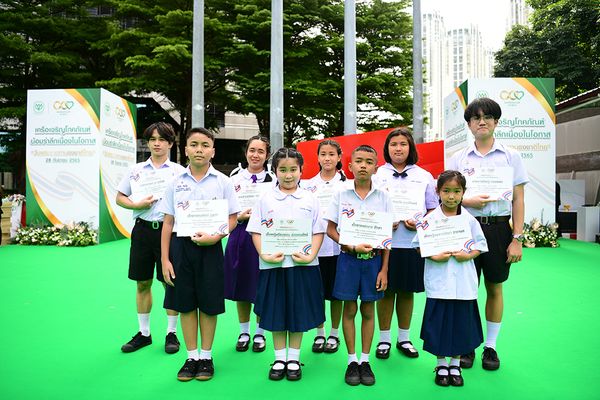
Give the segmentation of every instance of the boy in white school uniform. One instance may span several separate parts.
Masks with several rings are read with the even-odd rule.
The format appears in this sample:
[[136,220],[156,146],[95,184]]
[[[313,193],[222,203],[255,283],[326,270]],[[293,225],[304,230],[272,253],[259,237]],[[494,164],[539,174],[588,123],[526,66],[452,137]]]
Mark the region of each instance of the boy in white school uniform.
[[[487,370],[497,370],[501,364],[496,349],[496,341],[500,329],[503,311],[503,296],[502,285],[508,278],[511,264],[522,261],[522,239],[524,216],[524,187],[528,180],[528,176],[519,154],[513,150],[497,142],[494,137],[494,131],[501,116],[501,108],[494,100],[487,98],[479,98],[469,104],[463,114],[475,140],[465,149],[453,155],[447,163],[446,169],[456,170],[467,175],[472,168],[487,167],[511,167],[513,171],[513,186],[512,201],[491,199],[488,195],[479,195],[463,199],[463,204],[467,209],[480,223],[490,250],[474,260],[479,275],[483,272],[487,295],[485,311],[486,317],[486,337],[482,358],[482,367]],[[472,366],[475,355],[474,351],[461,357],[461,366],[468,369]],[[512,229],[510,222],[512,218]]]
[[[152,306],[152,295],[151,288],[155,269],[157,279],[165,286],[162,274],[160,247],[160,234],[162,227],[163,215],[157,208],[158,197],[149,196],[135,201],[129,198],[132,194],[132,181],[138,181],[151,174],[158,179],[168,178],[173,179],[185,170],[182,166],[169,160],[169,152],[175,140],[175,131],[170,124],[163,122],[152,123],[144,132],[143,137],[147,142],[151,155],[149,159],[144,162],[134,165],[119,184],[116,201],[119,206],[133,210],[133,217],[135,221],[131,236],[131,242],[128,278],[137,282],[136,296],[139,330],[130,341],[121,347],[122,351],[127,353],[135,351],[152,343],[150,332],[150,314]],[[165,343],[165,351],[170,354],[175,353],[179,350],[180,344],[176,335],[178,313],[166,306],[168,325]]]

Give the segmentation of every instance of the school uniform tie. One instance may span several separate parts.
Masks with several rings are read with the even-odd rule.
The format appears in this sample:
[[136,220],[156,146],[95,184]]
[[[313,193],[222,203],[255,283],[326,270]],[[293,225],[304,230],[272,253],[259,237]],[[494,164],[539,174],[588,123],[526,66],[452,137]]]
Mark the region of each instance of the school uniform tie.
[[251,176],[252,183],[257,183],[257,175],[254,174],[252,175]]
[[400,173],[396,171],[396,172],[393,173],[393,175],[395,178],[399,177],[403,178],[407,177],[407,173],[405,172]]

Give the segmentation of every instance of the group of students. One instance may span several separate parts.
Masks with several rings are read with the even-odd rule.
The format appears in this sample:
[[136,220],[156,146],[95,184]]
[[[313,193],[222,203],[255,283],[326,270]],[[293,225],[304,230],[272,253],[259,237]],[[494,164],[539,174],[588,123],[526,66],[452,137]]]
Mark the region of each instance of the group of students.
[[[336,353],[340,344],[338,329],[341,319],[348,359],[344,382],[350,385],[373,385],[376,379],[368,361],[374,334],[376,301],[380,336],[376,349],[376,358],[389,359],[392,343],[390,329],[395,306],[398,322],[397,349],[410,359],[420,356],[409,337],[414,294],[425,291],[427,296],[421,331],[425,351],[437,356],[435,383],[442,386],[463,386],[462,368],[472,367],[476,348],[484,341],[477,301],[478,280],[482,271],[487,292],[485,312],[487,335],[482,356],[483,369],[496,370],[501,365],[495,348],[503,311],[502,284],[508,277],[510,264],[522,260],[521,239],[524,212],[523,189],[528,177],[518,154],[494,140],[493,134],[501,115],[499,104],[484,97],[469,104],[464,116],[475,139],[471,145],[453,156],[436,182],[430,173],[417,166],[418,154],[411,133],[403,127],[390,132],[382,149],[386,163],[378,168],[378,151],[366,144],[353,149],[348,167],[355,179],[348,180],[342,170],[342,147],[332,139],[320,142],[318,149],[319,174],[310,179],[300,181],[304,160],[299,151],[283,147],[272,154],[268,140],[258,135],[249,139],[245,149],[246,163],[229,178],[213,168],[214,136],[204,128],[192,128],[186,136],[187,169],[168,161],[168,153],[176,135],[167,123],[152,124],[144,133],[152,155],[148,161],[136,165],[120,184],[117,204],[134,210],[135,225],[132,231],[129,278],[137,281],[136,298],[140,330],[121,350],[129,353],[150,344],[149,314],[152,303],[150,290],[154,269],[165,287],[164,305],[169,321],[164,350],[170,354],[180,350],[175,327],[179,313],[188,357],[176,376],[180,381],[211,379],[214,373],[212,347],[218,314],[225,312],[224,299],[236,301],[240,330],[236,350],[260,352],[266,350],[265,330],[271,332],[276,357],[267,376],[272,380],[301,380],[300,350],[303,333],[317,327],[312,352]],[[393,204],[389,191],[395,188],[413,189],[424,207],[420,216],[390,223],[393,230],[391,250],[375,248],[363,242],[352,246],[340,242],[339,226],[345,215],[363,210],[393,213]],[[220,240],[227,235],[199,232],[190,237],[178,237],[177,205],[189,200],[227,199],[230,235],[224,254]],[[416,228],[430,219],[459,215],[467,220],[473,242],[469,249],[421,258]],[[277,219],[310,219],[312,226],[311,252],[266,254],[262,253],[261,226]],[[476,166],[513,167],[513,201],[495,200],[483,194],[464,199],[466,180],[462,173]],[[149,197],[136,202],[130,199],[132,178],[167,167],[173,178],[161,199]],[[252,209],[240,209],[235,193],[242,185],[265,184],[269,186]],[[355,316],[361,310],[361,354],[357,356]],[[331,331],[326,336],[324,299],[330,301]],[[256,331],[249,333],[252,306],[257,317]],[[330,191],[327,201],[319,205],[319,193]],[[266,167],[270,158],[272,174]]]

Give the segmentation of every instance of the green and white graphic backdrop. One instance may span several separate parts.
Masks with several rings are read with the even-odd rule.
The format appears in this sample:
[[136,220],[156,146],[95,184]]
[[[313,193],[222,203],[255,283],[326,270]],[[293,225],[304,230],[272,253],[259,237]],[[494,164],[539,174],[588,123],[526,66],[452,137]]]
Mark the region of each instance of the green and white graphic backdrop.
[[554,220],[555,208],[555,183],[556,129],[554,85],[554,78],[492,78],[488,79],[468,79],[444,99],[444,111],[445,155],[446,159],[459,150],[464,148],[474,139],[463,118],[463,114],[467,104],[475,98],[488,97],[498,102],[502,109],[502,116],[495,131],[495,138],[501,143],[515,150],[520,154],[528,173],[530,180],[525,189],[525,221],[529,222],[532,218],[542,219],[546,222]]
[[104,89],[48,89],[48,90],[28,90],[27,113],[27,224],[46,223],[61,225],[82,221],[87,222],[99,230],[99,242],[106,242],[130,236],[133,223],[130,211],[118,207],[115,202],[118,183],[136,161],[136,110],[134,105]]

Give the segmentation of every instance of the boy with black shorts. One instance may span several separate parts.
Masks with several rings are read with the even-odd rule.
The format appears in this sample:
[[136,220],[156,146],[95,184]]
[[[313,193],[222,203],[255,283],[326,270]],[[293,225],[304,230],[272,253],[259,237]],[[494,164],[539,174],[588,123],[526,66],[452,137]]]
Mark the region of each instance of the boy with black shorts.
[[[162,231],[161,242],[163,275],[168,285],[165,302],[173,303],[173,308],[181,313],[181,323],[188,356],[183,366],[176,375],[180,381],[199,380],[210,380],[214,374],[214,366],[212,356],[212,349],[218,314],[224,313],[224,280],[222,239],[227,233],[196,232],[190,236],[183,236],[183,225],[189,217],[183,211],[192,206],[193,202],[200,200],[215,201],[226,200],[229,233],[237,226],[237,214],[240,210],[231,179],[218,171],[210,163],[215,154],[213,134],[204,128],[191,128],[187,135],[185,151],[189,161],[188,168],[168,186],[159,208],[165,215]],[[200,330],[201,348],[198,353],[198,330]],[[208,204],[209,208],[219,206],[216,202]]]
[[[139,330],[130,341],[121,347],[122,351],[127,353],[135,351],[152,343],[150,332],[150,314],[152,306],[152,295],[151,288],[155,269],[157,273],[157,279],[165,285],[162,273],[160,245],[160,235],[162,226],[163,214],[156,209],[157,201],[161,198],[151,195],[141,198],[132,192],[138,182],[146,182],[150,183],[154,180],[170,181],[180,174],[185,170],[181,165],[169,161],[169,152],[175,140],[175,132],[170,124],[163,122],[152,123],[144,132],[143,137],[147,142],[151,155],[149,159],[132,167],[127,175],[123,178],[118,187],[116,202],[119,206],[133,210],[133,217],[135,221],[131,236],[129,271],[128,278],[137,282],[136,296]],[[177,319],[178,313],[166,307],[168,322],[167,333],[165,343],[165,351],[170,354],[175,353],[179,350],[180,345],[176,335]]]
[[[344,302],[343,309],[342,324],[345,341],[348,352],[348,365],[345,375],[345,383],[354,386],[359,384],[370,385],[375,384],[375,377],[369,363],[369,355],[374,332],[375,302],[383,297],[387,284],[389,250],[375,249],[372,245],[366,244],[350,245],[342,244],[340,254],[338,258],[333,293],[334,297]],[[387,192],[374,187],[371,179],[377,168],[377,153],[371,146],[361,145],[354,150],[351,157],[350,169],[354,175],[354,180],[346,183],[335,194],[324,218],[328,220],[327,235],[338,244],[340,237],[338,226],[344,218],[348,218],[360,210],[392,213],[392,204]],[[355,319],[358,309],[357,299],[359,295],[361,299],[360,310],[362,318],[361,334],[362,352],[359,361],[355,348],[356,336]],[[393,222],[390,217],[389,225],[391,230]]]
[[[513,150],[497,142],[494,138],[494,131],[501,116],[501,109],[498,103],[488,98],[479,98],[469,104],[464,113],[464,117],[474,137],[475,141],[465,149],[453,155],[447,164],[446,169],[459,171],[465,175],[480,167],[512,168],[513,182],[512,201],[492,199],[485,194],[463,199],[463,204],[467,209],[479,222],[488,244],[489,252],[482,254],[474,260],[479,275],[483,272],[487,295],[485,311],[486,317],[486,337],[482,357],[482,367],[487,370],[497,370],[501,364],[496,349],[496,341],[500,329],[503,311],[503,298],[502,285],[508,278],[511,264],[522,261],[522,239],[524,216],[524,187],[528,180],[528,176],[519,154]],[[461,357],[461,367],[468,368],[472,366],[475,355],[474,351]],[[512,229],[510,224],[512,218]]]

